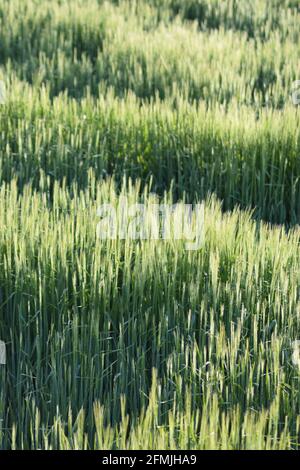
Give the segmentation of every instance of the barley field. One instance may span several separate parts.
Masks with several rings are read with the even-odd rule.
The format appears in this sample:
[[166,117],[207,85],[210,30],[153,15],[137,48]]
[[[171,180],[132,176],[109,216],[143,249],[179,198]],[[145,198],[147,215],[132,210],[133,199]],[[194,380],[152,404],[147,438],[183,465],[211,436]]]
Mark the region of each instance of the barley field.
[[[0,449],[145,449],[300,450],[300,81],[300,8],[298,0],[110,0],[0,0],[0,335],[7,357],[0,364]],[[118,208],[125,198],[133,204],[197,204],[204,205],[203,241],[198,250],[187,250],[183,239],[168,240],[120,238],[102,239],[98,236],[99,206],[109,203]]]

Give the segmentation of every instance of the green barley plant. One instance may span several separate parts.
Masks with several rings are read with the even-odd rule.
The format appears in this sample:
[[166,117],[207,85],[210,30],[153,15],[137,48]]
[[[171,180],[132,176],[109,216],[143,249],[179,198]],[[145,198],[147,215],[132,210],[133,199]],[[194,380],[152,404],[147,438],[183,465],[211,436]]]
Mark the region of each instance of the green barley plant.
[[[71,0],[0,0],[0,80],[6,91],[0,105],[0,341],[5,343],[6,359],[0,366],[0,449],[300,449],[300,400],[298,350],[300,335],[300,162],[300,111],[291,98],[296,80],[300,80],[299,41],[300,2],[292,0],[250,1],[220,0]],[[106,203],[118,208],[125,197],[131,204],[204,204],[204,243],[196,250],[187,250],[185,240],[99,238],[99,207]]]
[[95,99],[89,95],[78,102],[63,94],[51,101],[47,88],[35,89],[16,81],[13,84],[13,96],[8,94],[6,103],[0,110],[2,137],[0,168],[1,180],[8,182],[17,175],[19,189],[32,180],[38,188],[42,169],[51,179],[53,183],[58,180],[71,184],[74,180],[83,189],[87,186],[89,169],[93,169],[100,179],[112,173],[120,183],[124,174],[148,182],[152,179],[156,191],[161,193],[172,184],[175,197],[182,197],[186,192],[192,202],[196,196],[203,199],[213,190],[223,201],[225,209],[232,209],[238,204],[244,208],[255,208],[257,216],[272,222],[294,224],[298,222],[300,217],[299,150],[300,140],[299,112],[290,104],[283,111],[271,109],[261,110],[258,115],[253,109],[233,103],[226,109],[217,105],[208,108],[203,104],[187,104],[179,95],[175,110],[170,100],[158,100],[142,107],[132,92],[123,99],[117,98],[112,91],[107,95]]
[[[31,448],[118,448],[143,446],[147,435],[147,446],[174,448],[298,448],[299,369],[292,364],[293,344],[299,334],[299,230],[273,228],[253,221],[249,212],[234,211],[225,215],[215,198],[207,199],[205,207],[205,244],[198,251],[186,251],[183,240],[100,240],[96,235],[98,206],[108,201],[117,202],[119,197],[126,196],[130,202],[145,201],[152,197],[148,189],[124,180],[119,195],[113,181],[99,183],[90,172],[88,188],[81,192],[74,183],[68,190],[65,185],[55,184],[50,195],[51,178],[41,175],[43,190],[36,191],[28,184],[18,196],[17,180],[2,185],[0,193],[1,337],[8,344],[2,438],[2,447]],[[165,201],[172,202],[170,193],[164,196]]]

